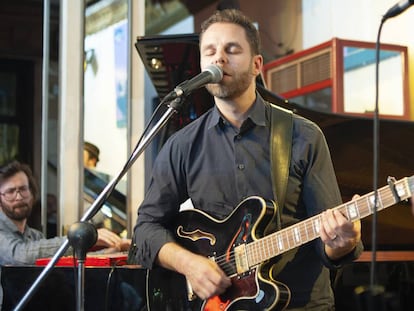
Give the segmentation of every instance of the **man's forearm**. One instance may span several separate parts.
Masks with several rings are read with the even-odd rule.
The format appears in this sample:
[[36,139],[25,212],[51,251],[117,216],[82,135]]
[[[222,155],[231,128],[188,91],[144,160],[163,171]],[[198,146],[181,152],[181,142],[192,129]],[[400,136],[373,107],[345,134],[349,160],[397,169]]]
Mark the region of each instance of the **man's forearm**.
[[169,243],[164,244],[159,251],[156,261],[161,266],[168,269],[184,274],[185,267],[189,259],[188,258],[192,256],[192,253],[176,243],[172,242],[167,242]]

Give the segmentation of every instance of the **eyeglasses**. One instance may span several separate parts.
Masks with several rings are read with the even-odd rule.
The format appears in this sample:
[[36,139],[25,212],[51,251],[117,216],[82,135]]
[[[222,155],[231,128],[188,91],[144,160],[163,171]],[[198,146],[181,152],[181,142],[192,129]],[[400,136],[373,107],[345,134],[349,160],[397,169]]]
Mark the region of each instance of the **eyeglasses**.
[[2,193],[0,193],[0,194],[4,196],[5,200],[10,201],[12,201],[16,199],[18,193],[20,194],[22,198],[26,198],[30,196],[31,194],[30,187],[27,185],[22,186],[17,188],[11,188],[7,189]]

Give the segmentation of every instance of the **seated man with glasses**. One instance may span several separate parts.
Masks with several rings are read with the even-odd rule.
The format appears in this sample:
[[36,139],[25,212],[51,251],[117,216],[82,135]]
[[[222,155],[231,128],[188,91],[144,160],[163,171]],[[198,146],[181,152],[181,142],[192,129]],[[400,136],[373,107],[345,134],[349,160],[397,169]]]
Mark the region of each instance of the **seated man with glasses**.
[[[33,206],[37,199],[38,193],[37,186],[31,170],[27,165],[15,161],[0,168],[0,265],[25,265],[34,264],[37,258],[49,257],[53,256],[66,239],[65,237],[58,237],[46,239],[42,232],[28,226],[27,220],[31,213]],[[113,251],[127,250],[129,246],[128,240],[123,240],[116,234],[106,229],[98,229],[98,235],[96,246],[113,249]]]

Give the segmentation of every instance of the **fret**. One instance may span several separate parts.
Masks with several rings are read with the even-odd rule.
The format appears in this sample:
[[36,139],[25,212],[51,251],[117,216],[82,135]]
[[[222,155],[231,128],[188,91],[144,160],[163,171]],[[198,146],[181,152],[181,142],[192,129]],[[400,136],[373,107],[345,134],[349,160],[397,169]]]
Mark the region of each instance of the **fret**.
[[304,221],[304,228],[306,236],[306,240],[308,241],[310,240],[308,231],[308,227],[309,221]]
[[306,221],[299,223],[300,230],[301,236],[301,244],[302,244],[307,241],[306,225]]
[[286,231],[286,237],[288,248],[290,249],[296,246],[296,244],[294,242],[293,232],[292,228],[288,228]]
[[312,223],[313,225],[314,234],[315,236],[319,236],[320,228],[320,220],[319,216],[314,218]]
[[382,204],[383,208],[382,209],[392,205],[396,203],[397,203],[397,201],[393,194],[391,189],[388,188],[383,190],[385,194],[381,196]]
[[299,243],[302,244],[307,241],[306,226],[306,221],[305,221],[298,223],[299,235],[300,240]]
[[256,259],[254,255],[254,251],[257,246],[257,242],[254,242],[247,245],[247,254],[249,265],[253,265],[256,264]]
[[[384,208],[382,201],[381,190],[378,190],[377,203],[377,210],[380,210]],[[375,203],[375,196],[374,194],[372,200],[374,206]],[[384,191],[385,191],[390,189],[384,189]]]
[[357,208],[357,203],[358,202],[354,201],[346,205],[347,216],[348,220],[356,220],[360,218],[358,206]]
[[[369,208],[370,213],[371,215],[374,211],[375,205],[375,193],[373,193],[367,197],[367,201]],[[377,199],[377,206],[376,210],[380,210],[381,204],[380,197],[378,194]]]
[[288,235],[289,231],[286,229],[284,230],[282,230],[282,237],[284,244],[286,248],[286,249],[290,249],[289,237]]
[[366,197],[366,203],[369,209],[369,214],[372,214],[373,212],[373,207],[374,203],[373,200],[373,195],[370,195]]
[[306,221],[306,231],[307,241],[309,241],[313,239],[316,235],[313,229],[313,223],[312,219]]
[[371,214],[370,208],[368,203],[367,200],[363,199],[365,198],[363,196],[362,198],[357,200],[356,203],[358,207],[359,213],[361,218],[365,217]]
[[264,257],[269,258],[271,258],[272,257],[274,253],[273,248],[273,246],[270,239],[265,239],[266,245],[266,256]]
[[254,261],[254,262],[258,262],[258,249],[260,245],[260,243],[256,243],[254,246],[253,251],[253,256],[252,254]]
[[259,243],[256,245],[255,252],[255,256],[256,262],[260,262],[263,259],[264,253],[263,243]]
[[253,254],[254,262],[258,262],[259,257],[258,253],[258,249],[261,243],[255,243],[255,247],[253,249]]
[[268,239],[265,239],[263,245],[264,243],[264,253],[266,258],[267,258],[271,257],[270,244]]
[[300,243],[302,239],[301,240],[301,235],[298,227],[296,227],[298,226],[294,227],[293,231],[294,241],[296,244],[300,244]]
[[270,246],[272,257],[279,254],[279,250],[277,246],[277,241],[271,237],[274,237],[272,236],[268,236],[268,241],[269,239]]
[[263,242],[261,243],[257,243],[254,254],[256,261],[256,262],[260,260],[261,254],[262,252],[263,254]]
[[278,234],[277,239],[277,244],[280,251],[283,251],[285,248],[283,239],[282,234]]
[[269,254],[268,258],[271,258],[279,254],[280,253],[278,248],[277,241],[275,238],[275,234],[270,235],[265,237],[268,247],[268,250]]
[[[396,190],[397,193],[400,198],[405,199],[411,196],[413,194],[407,194],[406,188],[406,184],[401,183],[397,183],[395,186]],[[413,191],[412,189],[411,192]]]
[[275,254],[280,254],[282,251],[279,245],[278,237],[280,237],[276,234],[274,234],[272,240],[272,244],[275,250]]

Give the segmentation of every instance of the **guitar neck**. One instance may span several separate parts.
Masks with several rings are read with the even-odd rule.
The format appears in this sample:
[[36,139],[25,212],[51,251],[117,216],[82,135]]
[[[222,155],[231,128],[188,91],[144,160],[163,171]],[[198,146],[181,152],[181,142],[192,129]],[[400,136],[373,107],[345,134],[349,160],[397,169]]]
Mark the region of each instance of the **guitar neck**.
[[[265,261],[290,250],[313,240],[320,236],[321,215],[319,214],[296,224],[254,241],[246,245],[247,260],[250,267],[255,266]],[[356,199],[333,208],[338,210],[350,220],[355,221],[371,215],[375,210],[380,211],[401,201],[410,198],[414,190],[414,176],[410,176],[402,179],[379,189],[376,196],[374,191],[367,194]]]

